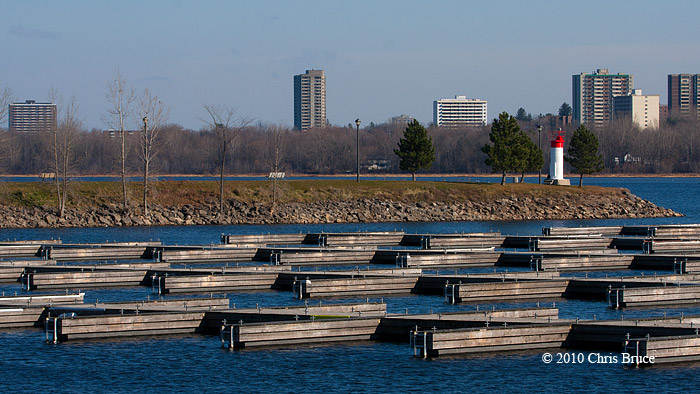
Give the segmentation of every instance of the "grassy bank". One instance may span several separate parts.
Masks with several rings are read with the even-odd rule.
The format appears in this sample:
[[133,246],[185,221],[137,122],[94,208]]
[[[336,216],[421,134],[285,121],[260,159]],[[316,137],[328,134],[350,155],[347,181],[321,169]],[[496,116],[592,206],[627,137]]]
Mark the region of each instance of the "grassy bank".
[[[517,196],[539,198],[575,198],[603,196],[612,196],[623,193],[622,189],[591,186],[577,187],[547,186],[528,183],[503,185],[487,183],[384,181],[363,181],[359,183],[351,180],[286,180],[278,183],[278,203],[296,203],[330,201],[349,201],[367,198],[408,203],[423,202],[476,202]],[[218,181],[154,181],[149,203],[167,206],[218,202]],[[47,182],[8,182],[0,184],[0,204],[7,206],[28,207],[46,207],[55,205],[55,186]],[[121,201],[121,184],[117,182],[90,182],[74,181],[69,184],[69,206],[86,207],[105,205],[119,205]],[[228,181],[225,187],[225,199],[248,203],[271,203],[272,197],[271,181]],[[136,206],[143,197],[140,183],[130,183],[128,187],[130,200]]]

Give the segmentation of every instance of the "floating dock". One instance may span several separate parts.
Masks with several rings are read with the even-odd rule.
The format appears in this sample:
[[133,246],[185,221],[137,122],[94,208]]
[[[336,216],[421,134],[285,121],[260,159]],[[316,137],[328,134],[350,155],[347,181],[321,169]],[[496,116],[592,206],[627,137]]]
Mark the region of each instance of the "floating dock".
[[[0,245],[0,271],[0,281],[10,284],[19,282],[24,290],[150,286],[158,296],[144,300],[84,303],[84,294],[26,294],[0,297],[0,328],[43,326],[48,341],[57,342],[98,338],[189,334],[220,335],[223,347],[235,349],[356,341],[409,341],[416,356],[423,357],[552,348],[611,349],[638,356],[630,365],[642,364],[652,356],[659,362],[700,360],[700,316],[668,316],[629,320],[561,320],[556,305],[539,307],[541,302],[562,298],[600,301],[600,307],[627,308],[651,305],[668,309],[697,304],[700,296],[700,234],[700,225],[577,227],[573,228],[550,227],[542,229],[542,235],[503,235],[499,233],[450,234],[407,234],[396,232],[223,235],[219,245],[164,245],[159,242],[67,245],[41,241]],[[442,295],[447,303],[468,303],[448,313],[388,313],[385,302],[343,302],[359,298],[410,295]],[[234,298],[212,297],[213,293],[236,293],[246,291],[291,291],[294,297],[305,300],[289,307],[230,308]],[[489,304],[536,302],[517,308],[497,309]],[[191,294],[190,298],[171,298],[176,293]],[[600,272],[636,270],[628,274]]]

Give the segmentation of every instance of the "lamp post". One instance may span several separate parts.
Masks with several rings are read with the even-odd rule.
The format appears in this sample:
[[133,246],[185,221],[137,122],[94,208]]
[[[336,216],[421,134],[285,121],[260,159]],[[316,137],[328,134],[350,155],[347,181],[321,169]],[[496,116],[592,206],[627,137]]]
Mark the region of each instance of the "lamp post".
[[355,121],[357,127],[356,128],[356,144],[357,142],[356,149],[356,163],[357,179],[358,184],[360,180],[360,174],[359,153],[359,129],[361,122],[358,117]]
[[[542,153],[541,146],[541,136],[542,126],[540,125],[537,126],[538,132],[538,147],[540,151],[540,153]],[[538,184],[541,184],[541,165],[538,171]]]

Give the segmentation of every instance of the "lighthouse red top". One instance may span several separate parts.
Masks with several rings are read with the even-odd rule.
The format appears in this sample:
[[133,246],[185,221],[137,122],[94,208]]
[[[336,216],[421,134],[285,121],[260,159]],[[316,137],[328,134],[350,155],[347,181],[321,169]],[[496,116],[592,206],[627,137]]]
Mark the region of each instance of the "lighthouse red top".
[[554,148],[563,148],[564,144],[563,132],[560,130],[559,129],[557,137],[551,141],[551,147]]

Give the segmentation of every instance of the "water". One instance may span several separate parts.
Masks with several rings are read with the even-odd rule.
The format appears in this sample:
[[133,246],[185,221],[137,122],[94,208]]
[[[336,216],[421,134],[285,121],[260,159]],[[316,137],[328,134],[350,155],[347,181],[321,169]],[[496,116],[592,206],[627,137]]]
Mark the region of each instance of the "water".
[[[700,383],[700,364],[681,364],[641,369],[625,369],[619,364],[544,364],[541,359],[542,352],[450,357],[427,360],[415,359],[407,344],[373,342],[316,346],[298,346],[233,352],[221,350],[218,338],[198,335],[70,342],[56,345],[44,343],[42,330],[0,331],[0,393],[18,393],[44,391],[72,393],[173,392],[262,392],[386,393],[416,391],[460,393],[499,392],[622,392],[657,391],[694,392]],[[397,223],[311,225],[272,225],[125,228],[0,230],[0,239],[37,239],[60,238],[65,242],[137,241],[160,240],[167,244],[217,244],[221,233],[296,233],[300,232],[401,230],[411,233],[437,233],[499,231],[505,234],[539,234],[543,226],[586,226],[632,224],[700,223],[700,210],[694,197],[700,192],[700,178],[592,178],[583,180],[588,184],[625,187],[638,196],[685,214],[683,218],[569,221]],[[699,307],[610,310],[603,302],[567,300],[555,302],[562,318],[632,319],[651,316],[700,314]],[[448,305],[438,296],[384,297],[391,313],[445,312],[475,309],[475,305]],[[267,291],[226,294],[237,307],[288,305],[301,304],[287,292]],[[146,288],[86,290],[87,302],[145,299],[151,291]],[[508,303],[497,307],[533,306],[534,303]],[[19,291],[18,284],[0,287],[7,292]],[[360,299],[335,299],[322,302],[346,302]],[[603,352],[603,356],[620,354]],[[583,352],[587,359],[591,352]]]

